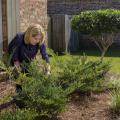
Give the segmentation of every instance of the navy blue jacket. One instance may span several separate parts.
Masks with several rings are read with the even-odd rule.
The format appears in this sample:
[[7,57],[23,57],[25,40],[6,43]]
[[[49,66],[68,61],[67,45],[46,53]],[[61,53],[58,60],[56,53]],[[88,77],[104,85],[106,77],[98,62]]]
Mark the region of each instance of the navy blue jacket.
[[34,59],[39,49],[40,49],[40,53],[41,53],[43,59],[47,61],[46,62],[50,63],[49,62],[49,60],[48,55],[46,51],[46,47],[45,44],[39,45],[40,44],[34,45],[29,45],[25,44],[24,39],[24,33],[17,33],[15,37],[10,43],[8,47],[8,51],[11,56],[12,60],[11,58],[11,62],[13,65],[14,61],[19,61],[21,64],[24,60],[25,62],[29,62],[33,59]]

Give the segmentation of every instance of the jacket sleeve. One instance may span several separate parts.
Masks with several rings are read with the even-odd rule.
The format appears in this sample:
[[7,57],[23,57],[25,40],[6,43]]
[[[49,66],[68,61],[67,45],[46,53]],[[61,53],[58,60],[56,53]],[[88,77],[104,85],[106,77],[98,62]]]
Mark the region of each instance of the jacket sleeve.
[[19,61],[19,52],[21,43],[20,40],[20,36],[17,34],[13,39],[8,46],[8,51],[13,62],[15,61]]
[[42,56],[43,59],[46,60],[47,63],[49,63],[49,59],[48,55],[46,51],[46,47],[45,44],[42,44],[40,47],[40,52]]

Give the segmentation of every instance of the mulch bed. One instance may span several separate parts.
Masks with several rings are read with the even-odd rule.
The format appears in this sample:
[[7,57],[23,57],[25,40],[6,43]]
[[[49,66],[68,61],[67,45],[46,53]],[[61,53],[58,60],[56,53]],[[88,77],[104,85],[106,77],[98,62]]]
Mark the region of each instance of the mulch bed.
[[[11,83],[10,81],[6,81],[4,82],[0,82],[0,99],[4,99],[6,97],[14,96],[15,94],[15,88]],[[12,100],[10,101],[9,101],[6,103],[1,104],[0,107],[0,111],[7,109],[12,109],[13,107],[14,101]]]
[[60,115],[61,120],[120,120],[120,116],[115,114],[116,113],[112,113],[110,104],[111,102],[111,100],[109,92],[105,91],[107,92],[103,92],[98,94],[92,94],[92,96],[88,96],[86,95],[82,96],[78,94],[74,94],[72,97],[72,98],[68,104],[67,107],[66,111]]

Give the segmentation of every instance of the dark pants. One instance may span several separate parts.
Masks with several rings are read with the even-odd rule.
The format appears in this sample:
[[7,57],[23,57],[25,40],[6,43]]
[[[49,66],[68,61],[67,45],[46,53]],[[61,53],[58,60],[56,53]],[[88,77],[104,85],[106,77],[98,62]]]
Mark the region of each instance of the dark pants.
[[22,86],[18,84],[16,84],[16,92],[19,93],[22,91]]

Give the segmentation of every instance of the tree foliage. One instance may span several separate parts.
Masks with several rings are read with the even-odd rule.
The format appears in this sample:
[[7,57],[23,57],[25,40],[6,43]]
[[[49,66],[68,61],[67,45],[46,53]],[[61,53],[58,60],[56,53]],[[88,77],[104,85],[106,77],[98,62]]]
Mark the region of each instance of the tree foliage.
[[96,10],[81,12],[80,14],[73,17],[72,20],[71,24],[73,29],[78,32],[83,33],[81,34],[86,34],[90,35],[91,38],[99,48],[102,54],[101,56],[101,60],[102,60],[105,54],[108,49],[112,44],[114,40],[116,33],[120,31],[120,10],[111,9],[107,9],[105,10]]

